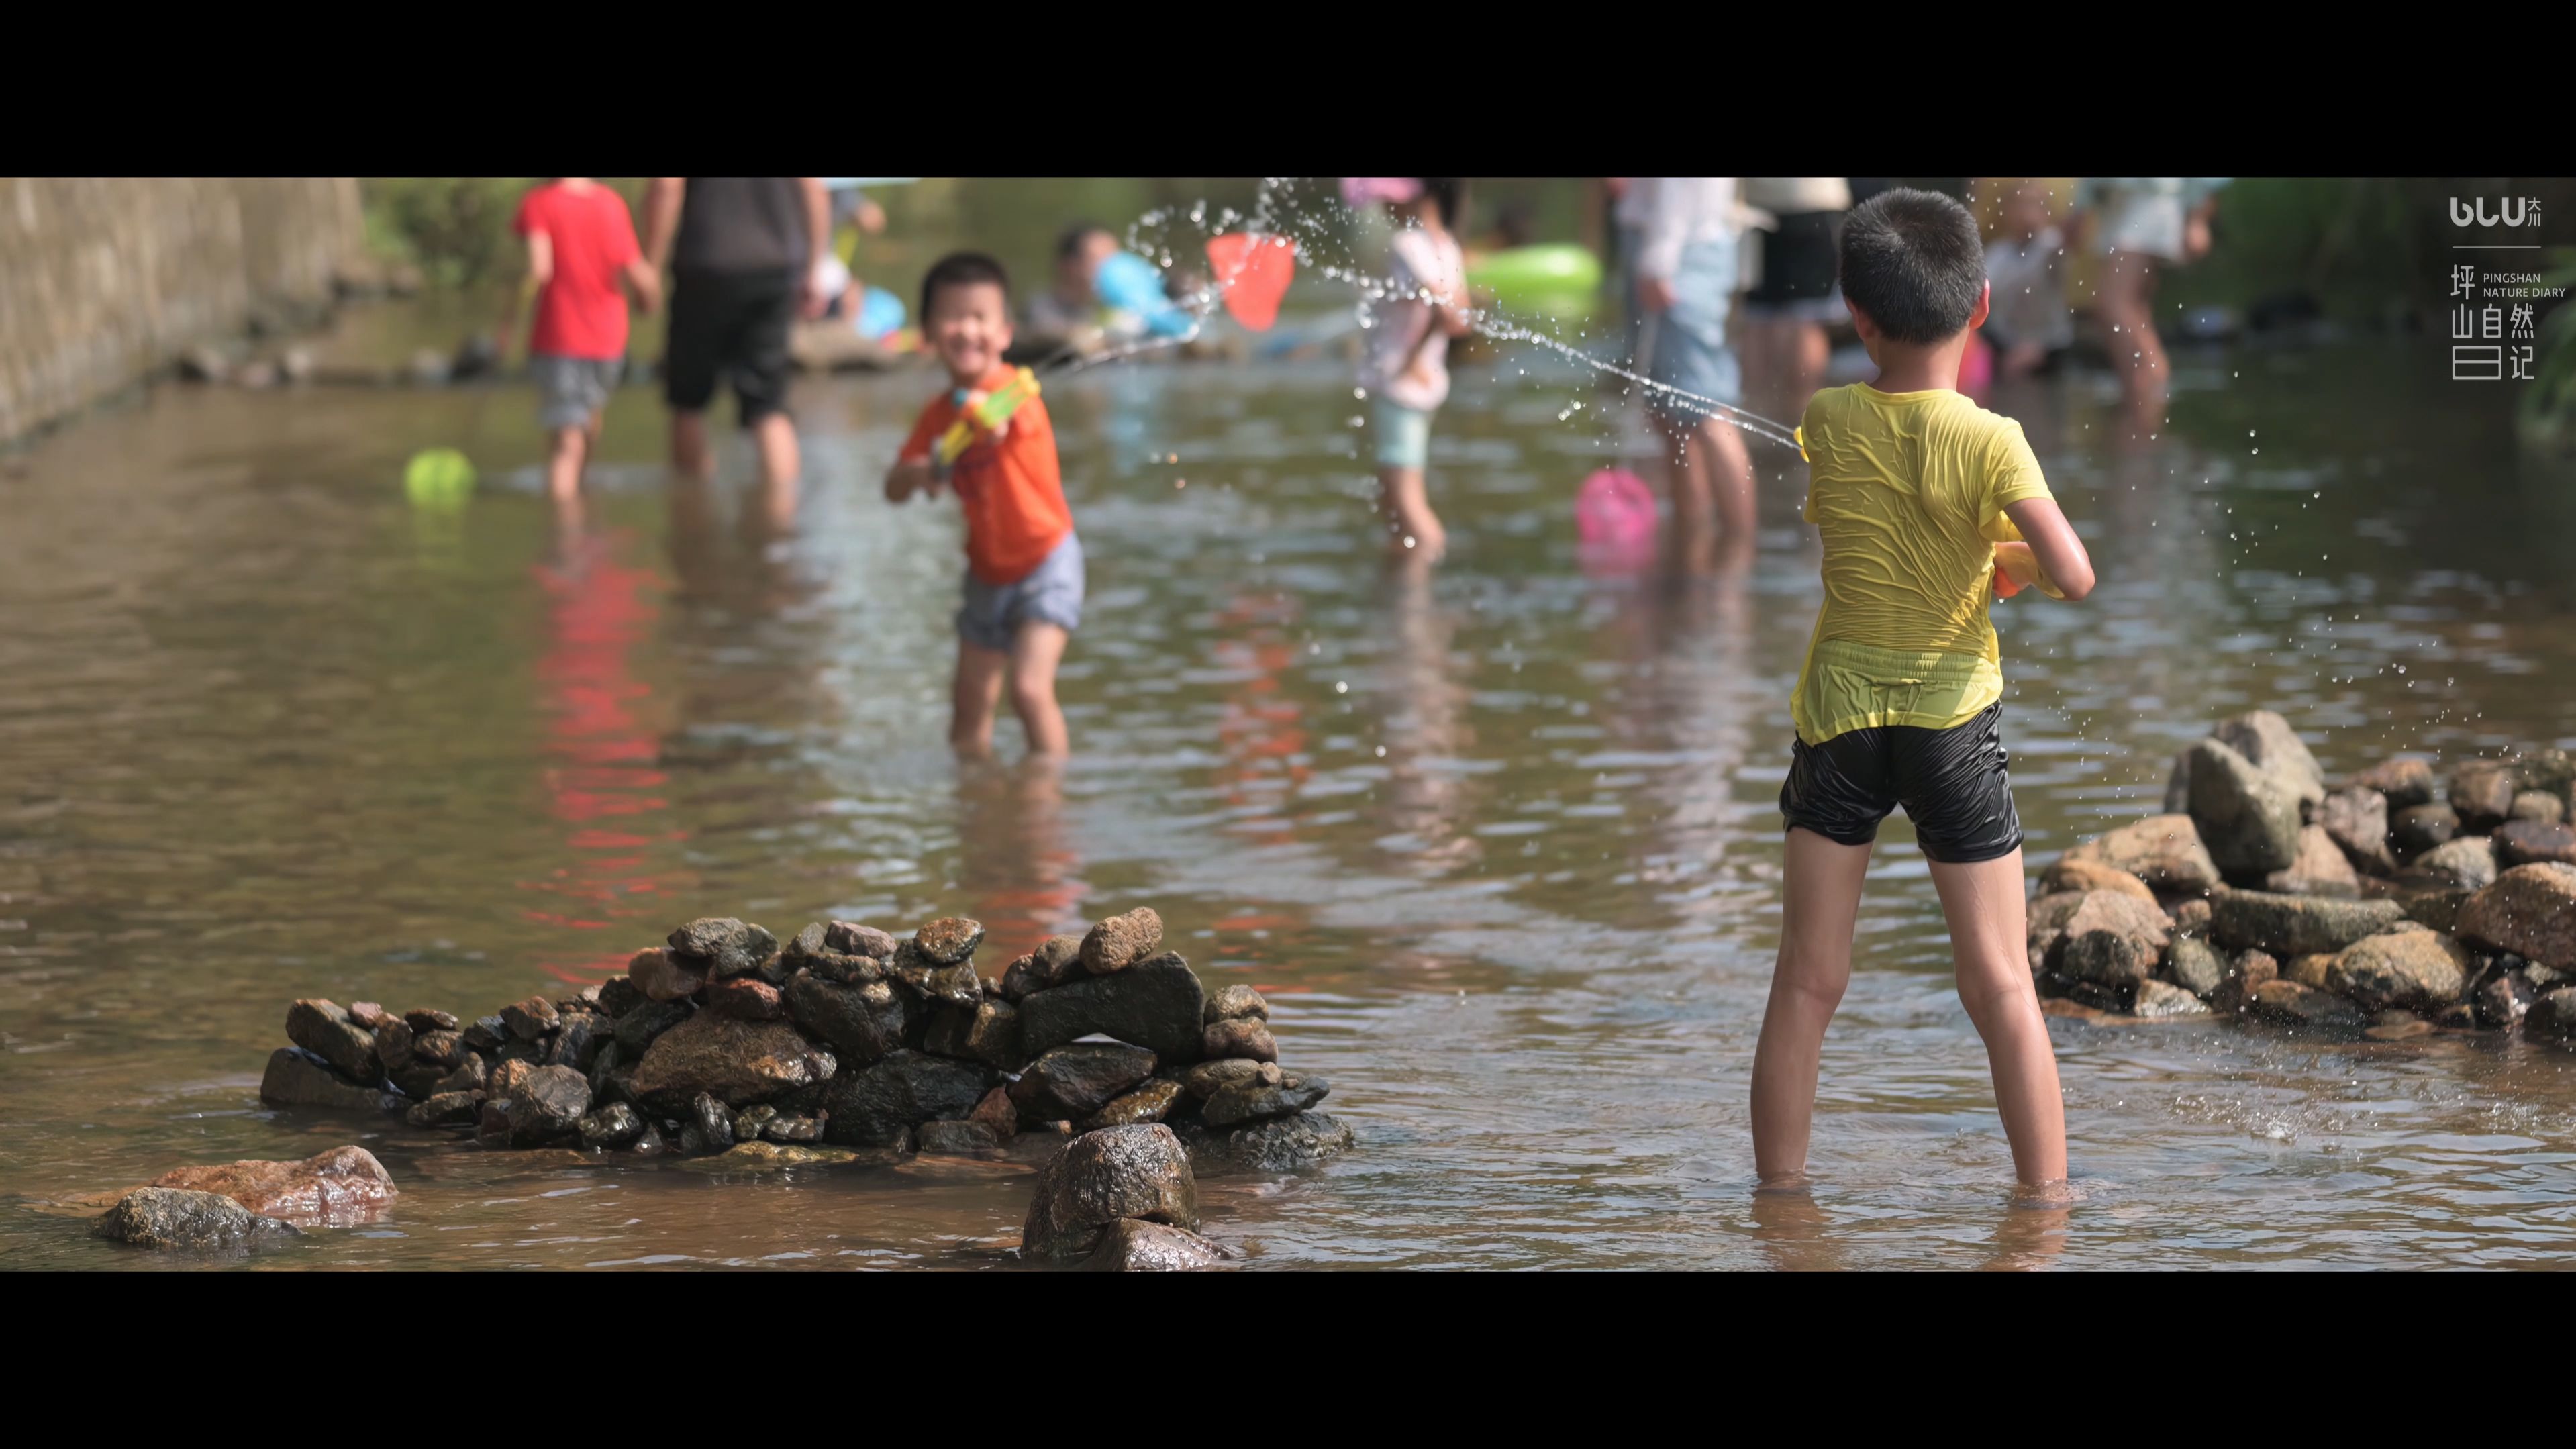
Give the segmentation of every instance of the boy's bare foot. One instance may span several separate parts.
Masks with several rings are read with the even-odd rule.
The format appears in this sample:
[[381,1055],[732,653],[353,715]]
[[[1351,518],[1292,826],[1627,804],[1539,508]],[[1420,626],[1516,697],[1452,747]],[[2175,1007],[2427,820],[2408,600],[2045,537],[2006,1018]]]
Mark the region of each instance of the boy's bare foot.
[[2017,1184],[2010,1205],[2014,1210],[2037,1211],[2063,1210],[2074,1205],[2077,1200],[2068,1180],[2059,1179],[2046,1182]]

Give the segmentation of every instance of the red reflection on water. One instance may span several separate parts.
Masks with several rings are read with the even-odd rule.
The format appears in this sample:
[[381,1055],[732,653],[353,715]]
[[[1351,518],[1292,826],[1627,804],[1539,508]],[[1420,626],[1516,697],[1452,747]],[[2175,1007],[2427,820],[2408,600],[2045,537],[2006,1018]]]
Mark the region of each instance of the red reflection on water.
[[[609,539],[592,539],[572,544],[561,564],[537,566],[536,577],[548,597],[548,647],[536,669],[547,721],[547,753],[556,762],[543,772],[553,816],[571,826],[565,841],[574,859],[523,888],[553,895],[573,906],[573,913],[527,909],[525,919],[560,929],[587,932],[610,930],[645,913],[627,898],[657,895],[662,887],[649,873],[649,849],[686,839],[687,831],[603,828],[594,822],[625,821],[667,810],[669,801],[654,792],[669,780],[658,767],[660,743],[640,712],[652,689],[630,671],[631,654],[658,616],[653,597],[665,586],[656,573],[615,563]],[[622,950],[606,955],[539,963],[546,973],[573,985],[587,985],[622,973],[628,954]]]

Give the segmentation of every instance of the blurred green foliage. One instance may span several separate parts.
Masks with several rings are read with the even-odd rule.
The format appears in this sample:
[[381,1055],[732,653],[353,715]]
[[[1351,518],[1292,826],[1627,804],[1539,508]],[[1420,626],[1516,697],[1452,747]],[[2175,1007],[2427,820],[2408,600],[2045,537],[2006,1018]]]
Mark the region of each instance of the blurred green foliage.
[[[361,180],[369,242],[380,254],[416,264],[434,286],[471,290],[517,274],[520,254],[510,228],[522,195],[545,177],[370,177]],[[640,234],[644,178],[597,178],[618,190],[636,212]]]

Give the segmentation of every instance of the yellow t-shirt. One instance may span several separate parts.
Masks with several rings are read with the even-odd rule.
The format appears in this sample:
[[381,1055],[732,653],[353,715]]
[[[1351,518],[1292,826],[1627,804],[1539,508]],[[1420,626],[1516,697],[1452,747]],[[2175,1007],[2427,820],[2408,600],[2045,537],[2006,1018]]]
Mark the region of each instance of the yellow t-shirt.
[[1822,534],[1824,598],[1792,705],[1798,736],[1812,747],[1853,729],[1899,725],[1945,729],[1973,718],[2001,697],[2000,653],[1989,615],[1995,545],[2022,537],[2003,509],[2022,500],[2052,497],[2018,422],[1988,412],[1955,390],[1882,393],[1865,383],[1819,391],[1804,414],[1802,435],[1812,477],[1804,515]]

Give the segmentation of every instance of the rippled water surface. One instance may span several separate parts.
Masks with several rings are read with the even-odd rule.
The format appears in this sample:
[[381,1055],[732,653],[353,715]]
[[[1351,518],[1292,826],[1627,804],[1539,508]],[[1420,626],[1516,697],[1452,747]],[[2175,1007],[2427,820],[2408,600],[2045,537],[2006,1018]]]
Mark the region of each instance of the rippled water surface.
[[[396,1126],[263,1109],[254,1088],[294,996],[476,1011],[600,978],[684,918],[984,920],[992,962],[1085,919],[1150,903],[1205,978],[1269,991],[1285,1063],[1327,1075],[1362,1148],[1306,1174],[1204,1179],[1210,1229],[1260,1266],[1866,1267],[2556,1264],[2576,1253],[2576,1054],[2480,1036],[2333,1046],[2217,1023],[2121,1028],[2057,1021],[2080,1203],[2064,1214],[2007,1211],[2009,1163],[1922,860],[1900,818],[1884,833],[1861,922],[1860,967],[1826,1050],[1813,1202],[1753,1199],[1746,1078],[1776,937],[1787,697],[1818,597],[1798,464],[1767,453],[1762,558],[1751,578],[1678,590],[1585,566],[1573,546],[1569,498],[1622,404],[1561,368],[1511,357],[1462,374],[1434,441],[1434,485],[1456,552],[1427,583],[1388,575],[1371,531],[1348,372],[1333,363],[1103,367],[1048,386],[1090,572],[1090,606],[1062,680],[1078,754],[1063,775],[958,770],[942,746],[960,527],[951,508],[887,508],[874,482],[931,382],[919,374],[801,384],[810,478],[795,535],[769,542],[741,527],[743,497],[666,487],[652,395],[619,395],[585,539],[560,541],[535,486],[533,407],[520,391],[160,392],[45,440],[0,485],[0,1266],[110,1268],[167,1262],[89,1240],[67,1202],[185,1165],[366,1143],[403,1186],[389,1218],[259,1258],[258,1266],[1009,1265],[1029,1182],[1026,1162],[857,1168],[761,1181],[464,1151]],[[2034,869],[2086,833],[2153,808],[2170,754],[2224,714],[2262,703],[2289,714],[2332,774],[2410,747],[2448,758],[2576,739],[2570,484],[2517,469],[2483,395],[2438,381],[2410,350],[2186,357],[2171,428],[2132,447],[2088,379],[2008,395],[2102,567],[2090,607],[2003,606],[2016,782]],[[416,515],[396,484],[405,457],[439,443],[499,465],[459,517]]]

